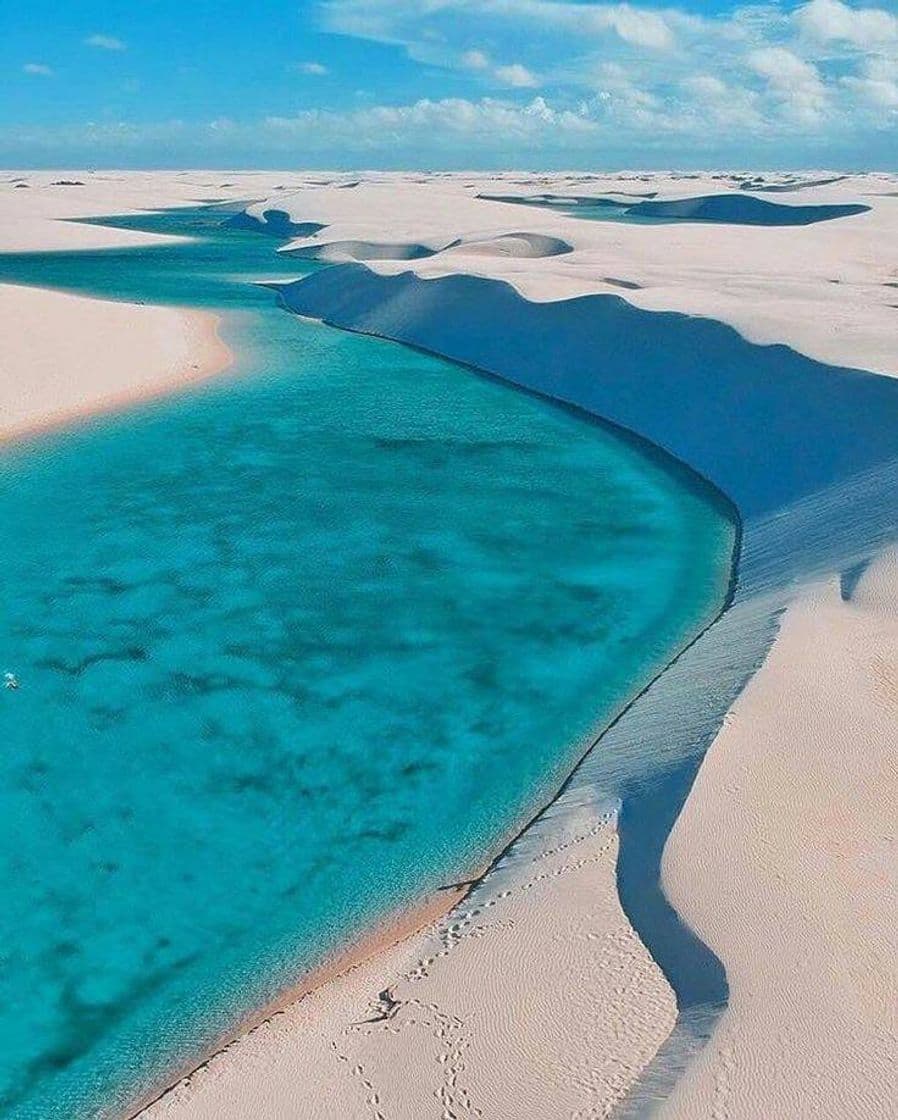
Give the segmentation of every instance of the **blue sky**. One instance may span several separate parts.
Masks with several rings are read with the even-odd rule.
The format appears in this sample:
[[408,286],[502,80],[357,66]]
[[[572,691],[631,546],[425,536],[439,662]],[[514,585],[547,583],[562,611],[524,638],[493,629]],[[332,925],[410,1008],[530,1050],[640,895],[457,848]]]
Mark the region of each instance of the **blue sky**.
[[806,167],[898,167],[898,0],[729,3],[725,0],[616,3],[570,0],[249,0],[157,0],[143,5],[112,0],[6,2],[0,17],[0,163],[8,167],[68,166],[421,168]]

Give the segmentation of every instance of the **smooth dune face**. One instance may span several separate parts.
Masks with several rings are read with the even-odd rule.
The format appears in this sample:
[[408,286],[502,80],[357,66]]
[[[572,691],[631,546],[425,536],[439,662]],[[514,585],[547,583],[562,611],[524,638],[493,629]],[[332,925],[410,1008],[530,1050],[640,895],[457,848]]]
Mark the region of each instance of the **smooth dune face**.
[[[349,328],[391,337],[444,354],[604,417],[647,438],[689,464],[729,495],[746,518],[769,515],[857,473],[880,466],[898,456],[898,430],[882,420],[898,408],[898,381],[816,362],[784,347],[766,350],[713,319],[644,311],[620,295],[604,294],[534,303],[521,297],[509,284],[474,276],[422,278],[410,271],[384,274],[347,264],[280,287],[285,304],[293,310]],[[738,424],[733,425],[734,403],[738,404]],[[816,438],[825,429],[827,441]]]
[[491,238],[460,240],[458,244],[450,247],[445,251],[466,254],[532,259],[555,256],[573,252],[573,246],[563,239],[538,233],[512,232]]
[[[605,192],[594,195],[480,195],[485,199],[500,202],[516,202],[522,205],[556,207],[575,217],[617,219],[627,222],[637,222],[643,219],[767,226],[807,225],[865,213],[871,208],[863,203],[832,204],[806,203],[802,205],[777,203],[757,196],[761,192],[791,192],[842,181],[834,179],[759,186],[749,183],[742,184],[739,192],[721,193],[673,198],[658,198],[658,192]],[[754,189],[754,194],[744,193]]]
[[[346,241],[418,245],[433,251],[412,266],[423,279],[459,273],[506,280],[531,302],[553,301],[630,285],[630,302],[647,310],[677,310],[723,321],[757,344],[784,343],[822,362],[898,374],[894,340],[894,265],[889,250],[898,211],[893,180],[886,176],[850,176],[808,186],[787,182],[790,214],[801,214],[801,207],[870,208],[814,224],[780,226],[698,222],[579,221],[560,206],[520,206],[520,200],[607,202],[610,212],[624,205],[696,206],[695,200],[713,194],[724,211],[756,204],[766,213],[773,204],[760,191],[755,196],[741,188],[744,178],[633,176],[611,177],[447,177],[424,182],[406,177],[371,177],[347,192],[336,185],[306,185],[300,192],[279,194],[276,203],[296,220],[316,221],[326,227],[313,237],[291,243],[297,247]],[[528,257],[478,250],[477,245],[511,233],[559,239],[572,246],[572,253]],[[406,261],[379,260],[373,267],[384,273],[408,270]],[[782,184],[758,180],[757,187]],[[259,212],[272,202],[249,208]]]
[[357,241],[330,241],[319,244],[312,244],[289,248],[289,255],[293,257],[315,259],[334,263],[350,261],[387,260],[412,260],[431,256],[437,251],[421,244]]
[[643,200],[628,208],[628,215],[664,217],[680,220],[771,226],[811,225],[815,223],[854,216],[869,211],[870,207],[863,204],[778,204],[746,194],[733,195],[709,195],[677,200]]

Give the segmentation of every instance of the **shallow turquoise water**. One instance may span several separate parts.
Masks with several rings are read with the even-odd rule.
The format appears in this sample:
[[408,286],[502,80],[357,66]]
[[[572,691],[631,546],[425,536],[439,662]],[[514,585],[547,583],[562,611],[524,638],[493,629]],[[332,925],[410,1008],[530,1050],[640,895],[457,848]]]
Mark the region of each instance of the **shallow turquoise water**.
[[7,448],[0,455],[4,607],[0,629],[0,668],[17,672],[22,688],[0,694],[0,941],[0,1112],[17,1120],[60,1120],[113,1112],[145,1090],[358,929],[437,884],[464,877],[555,789],[595,730],[719,609],[726,592],[734,531],[719,503],[680,469],[608,429],[449,364],[389,343],[342,333],[288,316],[248,276],[296,275],[317,266],[275,259],[270,238],[220,228],[218,215],[182,212],[127,221],[138,228],[193,229],[201,240],[140,251],[0,256],[0,277],[133,299],[217,307],[225,312],[225,336],[240,356],[238,374],[154,404]]

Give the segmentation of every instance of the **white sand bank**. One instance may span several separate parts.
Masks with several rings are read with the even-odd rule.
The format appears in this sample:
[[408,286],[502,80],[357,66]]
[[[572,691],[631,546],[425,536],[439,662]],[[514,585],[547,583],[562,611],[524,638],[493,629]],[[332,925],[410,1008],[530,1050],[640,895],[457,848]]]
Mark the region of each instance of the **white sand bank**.
[[305,176],[237,172],[89,172],[79,171],[6,172],[0,179],[0,252],[90,249],[144,245],[178,239],[154,234],[82,224],[77,219],[109,215],[121,215],[162,208],[194,205],[199,201],[248,200],[269,194],[278,186],[289,183],[295,188],[307,180]]
[[206,313],[98,300],[51,291],[2,284],[0,288],[0,326],[5,341],[0,355],[0,438],[19,435],[90,413],[123,407],[134,401],[157,395],[220,372],[230,364],[231,354],[216,335],[217,317]]

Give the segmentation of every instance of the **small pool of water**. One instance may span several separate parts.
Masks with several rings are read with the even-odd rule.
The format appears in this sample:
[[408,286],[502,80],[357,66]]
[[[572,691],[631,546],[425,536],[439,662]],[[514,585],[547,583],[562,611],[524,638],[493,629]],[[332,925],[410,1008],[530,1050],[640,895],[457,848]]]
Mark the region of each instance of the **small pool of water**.
[[680,219],[634,212],[633,207],[644,199],[635,197],[623,203],[611,198],[596,196],[542,196],[532,197],[512,195],[482,195],[481,197],[497,201],[552,211],[587,220],[615,222],[644,225],[670,224]]

